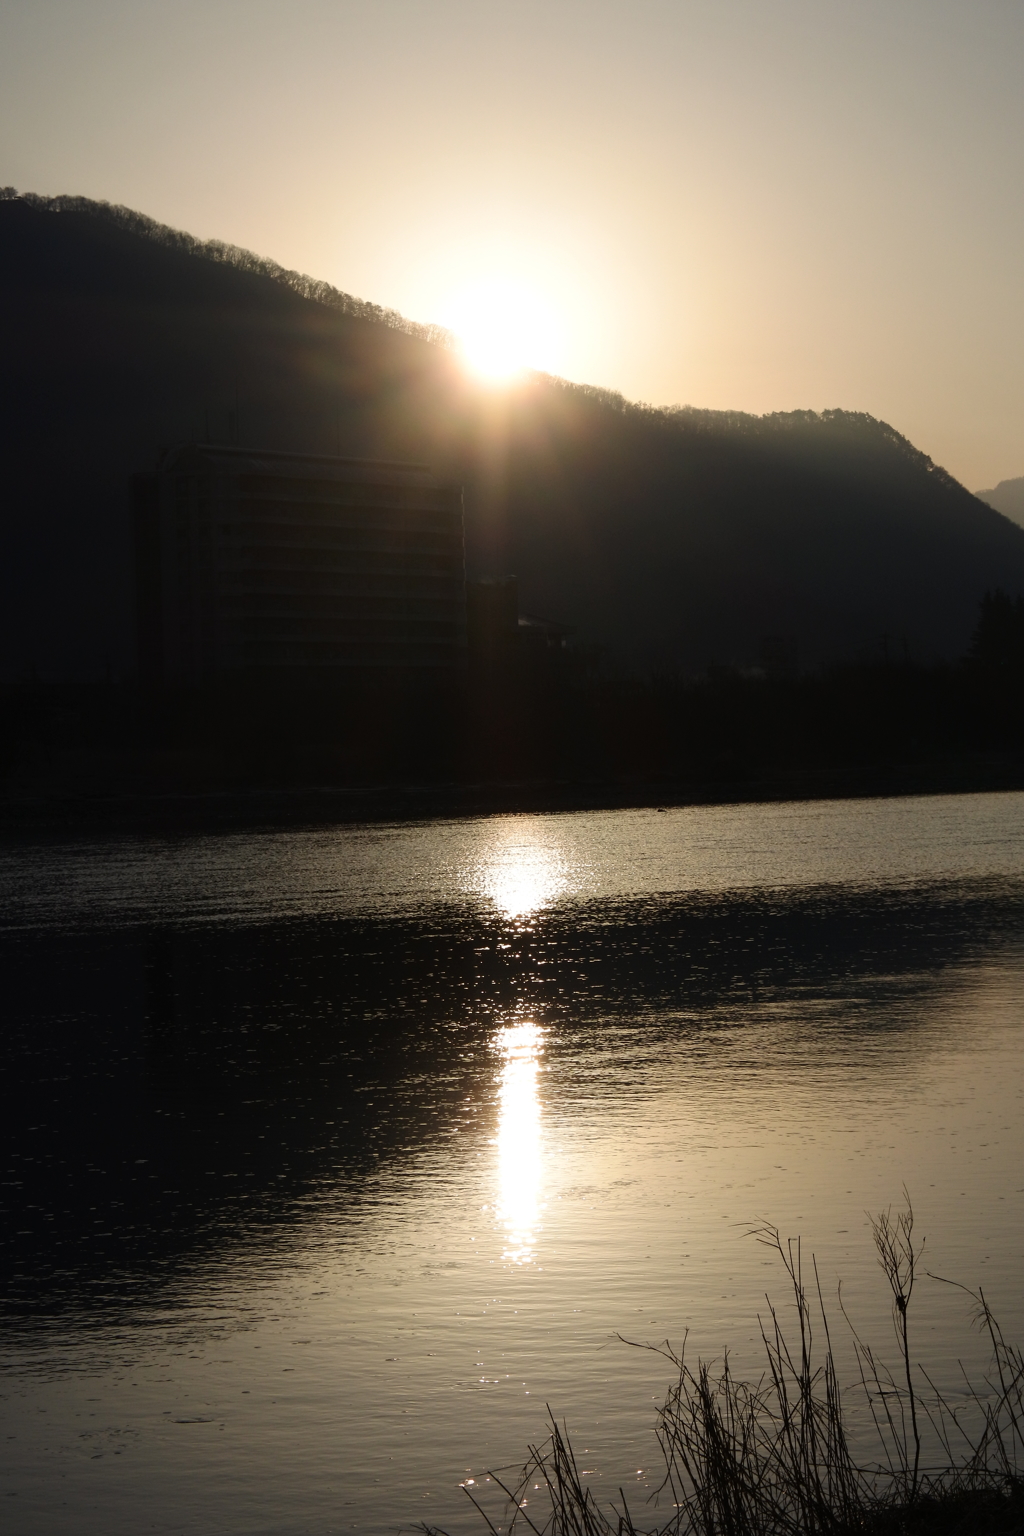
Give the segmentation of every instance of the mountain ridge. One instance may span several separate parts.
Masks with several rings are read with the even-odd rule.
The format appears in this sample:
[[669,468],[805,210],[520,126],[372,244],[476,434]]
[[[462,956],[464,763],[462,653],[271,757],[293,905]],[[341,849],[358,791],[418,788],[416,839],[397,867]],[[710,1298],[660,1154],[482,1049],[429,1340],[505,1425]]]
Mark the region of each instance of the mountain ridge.
[[[157,245],[241,271],[258,274],[311,301],[450,350],[458,349],[458,338],[445,326],[411,320],[397,310],[355,297],[325,281],[285,267],[246,248],[216,239],[202,240],[123,205],[67,194],[52,196],[21,192],[12,187],[0,187],[0,201],[20,202],[33,209],[50,213],[83,215]],[[733,410],[717,410],[686,405],[659,406],[641,401],[630,401],[618,391],[530,369],[535,378],[621,411],[662,418],[667,422],[700,428],[729,426],[749,431],[835,419],[853,420],[876,429],[927,467],[929,472],[958,484],[948,471],[939,466],[888,423],[867,413],[837,409],[776,411],[759,414]],[[977,493],[982,500],[990,493]]]
[[0,202],[0,305],[7,341],[0,372],[7,407],[0,429],[9,470],[2,543],[0,676],[130,675],[135,666],[129,476],[153,468],[162,445],[207,437],[284,450],[425,461],[465,485],[466,552],[470,575],[518,574],[524,608],[564,622],[625,670],[702,669],[712,662],[755,665],[765,636],[791,635],[805,666],[894,646],[923,659],[964,653],[985,589],[1024,591],[1024,531],[970,493],[892,427],[862,412],[743,413],[631,403],[613,392],[536,373],[504,392],[472,382],[443,334],[312,280],[219,242],[200,242],[127,211],[77,200],[6,196]]

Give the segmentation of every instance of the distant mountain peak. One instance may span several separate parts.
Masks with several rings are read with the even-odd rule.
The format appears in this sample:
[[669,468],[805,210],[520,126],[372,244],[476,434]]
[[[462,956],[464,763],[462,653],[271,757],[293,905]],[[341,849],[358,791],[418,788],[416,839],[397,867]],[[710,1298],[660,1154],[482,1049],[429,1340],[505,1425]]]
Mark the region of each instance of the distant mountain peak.
[[1001,481],[992,489],[980,490],[975,493],[979,499],[1017,524],[1024,527],[1024,476]]

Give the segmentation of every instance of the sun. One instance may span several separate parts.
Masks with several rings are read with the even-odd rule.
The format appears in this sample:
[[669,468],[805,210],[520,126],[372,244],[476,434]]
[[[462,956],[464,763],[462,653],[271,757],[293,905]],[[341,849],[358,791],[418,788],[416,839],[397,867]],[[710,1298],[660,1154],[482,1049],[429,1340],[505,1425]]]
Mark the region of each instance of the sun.
[[481,377],[496,382],[507,381],[527,369],[553,371],[557,361],[560,328],[552,306],[541,293],[514,279],[501,275],[481,279],[456,294],[448,307],[450,328],[457,335],[466,364]]

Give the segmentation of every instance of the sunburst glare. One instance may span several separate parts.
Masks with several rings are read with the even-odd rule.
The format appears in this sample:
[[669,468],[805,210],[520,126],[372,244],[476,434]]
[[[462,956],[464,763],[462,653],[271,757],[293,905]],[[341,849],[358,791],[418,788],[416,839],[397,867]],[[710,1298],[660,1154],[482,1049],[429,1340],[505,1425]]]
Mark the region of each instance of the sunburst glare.
[[469,367],[477,374],[493,381],[507,380],[527,369],[555,371],[560,358],[562,328],[554,308],[542,293],[518,280],[500,276],[492,276],[473,283],[453,298],[448,307],[447,322],[459,339],[463,355]]

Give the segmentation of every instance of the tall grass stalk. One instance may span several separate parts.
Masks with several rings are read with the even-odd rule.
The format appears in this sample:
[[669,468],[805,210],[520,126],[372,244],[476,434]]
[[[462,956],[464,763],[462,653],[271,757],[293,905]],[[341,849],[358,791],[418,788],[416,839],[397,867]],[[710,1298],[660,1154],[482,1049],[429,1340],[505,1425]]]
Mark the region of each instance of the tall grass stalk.
[[[893,1295],[893,1318],[900,1359],[898,1378],[853,1331],[860,1378],[853,1388],[867,1402],[881,1449],[881,1460],[867,1463],[853,1457],[817,1265],[811,1260],[812,1285],[806,1282],[800,1240],[783,1240],[775,1227],[763,1226],[750,1233],[780,1258],[795,1307],[795,1323],[788,1336],[771,1299],[760,1329],[767,1367],[757,1382],[736,1378],[727,1353],[719,1364],[699,1359],[694,1366],[667,1344],[657,1350],[671,1365],[677,1379],[658,1415],[657,1431],[666,1470],[653,1501],[668,1499],[671,1512],[664,1521],[638,1527],[620,1488],[618,1503],[600,1506],[578,1467],[567,1432],[549,1412],[552,1433],[542,1445],[532,1447],[519,1477],[507,1481],[490,1474],[508,1502],[500,1521],[493,1520],[467,1488],[492,1536],[512,1536],[520,1527],[536,1536],[637,1536],[641,1529],[657,1536],[922,1536],[984,1536],[989,1533],[1024,1536],[1024,1353],[1007,1343],[982,1291],[966,1293],[974,1302],[975,1320],[992,1344],[992,1366],[979,1386],[964,1375],[963,1397],[954,1403],[911,1358],[909,1313],[923,1245],[915,1246],[909,1198],[904,1211],[871,1219],[878,1260]],[[942,1466],[922,1467],[922,1422],[929,1422],[944,1456]]]

